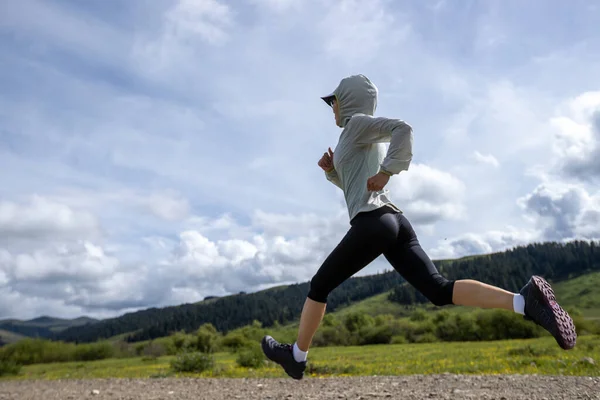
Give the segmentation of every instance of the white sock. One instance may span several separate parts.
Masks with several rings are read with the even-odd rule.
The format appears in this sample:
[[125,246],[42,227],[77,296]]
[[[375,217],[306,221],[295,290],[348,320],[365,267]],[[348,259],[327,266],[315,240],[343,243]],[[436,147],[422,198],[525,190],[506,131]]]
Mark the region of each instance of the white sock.
[[294,343],[293,349],[293,353],[294,359],[298,362],[303,362],[307,360],[307,355],[308,351],[305,352],[299,349],[297,343]]
[[525,301],[524,297],[520,294],[515,294],[513,298],[513,307],[515,312],[520,314],[525,315],[524,309],[525,307]]

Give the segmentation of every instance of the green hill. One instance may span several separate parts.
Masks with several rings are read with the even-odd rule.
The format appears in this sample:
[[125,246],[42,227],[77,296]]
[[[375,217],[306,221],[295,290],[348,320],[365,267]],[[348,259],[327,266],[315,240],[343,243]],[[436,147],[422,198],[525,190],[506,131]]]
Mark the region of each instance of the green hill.
[[51,338],[68,328],[81,326],[98,322],[98,320],[86,317],[81,317],[73,319],[63,319],[46,316],[42,316],[37,318],[23,321],[24,320],[10,319],[0,320],[0,337],[10,337],[10,343],[24,337],[30,337]]
[[[160,308],[152,308],[101,321],[91,325],[67,328],[53,338],[68,341],[89,342],[126,334],[126,339],[131,342],[140,341],[166,336],[174,332],[195,330],[204,323],[210,323],[223,333],[250,324],[255,320],[260,321],[265,328],[274,324],[286,325],[298,320],[309,287],[307,282],[264,290],[259,292],[215,298],[205,302]],[[569,243],[537,243],[483,256],[472,256],[454,260],[435,261],[439,269],[450,279],[469,278],[496,285],[517,292],[532,274],[540,274],[554,284],[595,272],[600,272],[600,248],[597,242],[574,241]],[[429,305],[428,301],[408,284],[394,271],[374,275],[352,278],[337,288],[328,298],[328,312],[341,310],[357,302],[366,301],[356,307],[385,310],[389,313],[399,315],[417,305]]]
[[16,333],[0,329],[0,346],[16,342],[26,337],[27,336],[20,335]]
[[[600,272],[591,272],[575,278],[553,283],[553,288],[560,304],[566,308],[578,310],[585,317],[589,319],[600,319],[600,276]],[[342,317],[349,314],[358,313],[363,313],[375,317],[379,315],[392,315],[396,317],[406,317],[411,315],[416,308],[423,308],[433,312],[450,309],[457,311],[469,312],[471,309],[467,307],[454,307],[450,306],[442,308],[436,307],[428,304],[418,305],[404,305],[390,300],[389,296],[394,292],[390,291],[385,293],[379,294],[339,309],[333,313],[337,316]]]

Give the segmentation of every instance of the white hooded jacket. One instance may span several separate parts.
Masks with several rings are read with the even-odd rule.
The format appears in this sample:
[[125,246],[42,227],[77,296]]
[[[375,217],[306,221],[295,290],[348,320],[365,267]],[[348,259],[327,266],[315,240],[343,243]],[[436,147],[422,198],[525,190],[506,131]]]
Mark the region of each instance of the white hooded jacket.
[[[378,89],[365,75],[354,75],[343,79],[332,94],[321,98],[327,102],[334,95],[338,102],[342,128],[338,143],[334,150],[333,164],[335,169],[326,174],[327,179],[343,190],[351,221],[359,212],[369,211],[388,205],[400,211],[392,202],[387,189],[372,192],[367,189],[367,180],[378,173],[382,169],[391,174],[397,174],[404,170],[408,170],[412,157],[413,132],[411,126],[401,120],[374,116],[377,104]],[[389,143],[387,154],[385,143]]]

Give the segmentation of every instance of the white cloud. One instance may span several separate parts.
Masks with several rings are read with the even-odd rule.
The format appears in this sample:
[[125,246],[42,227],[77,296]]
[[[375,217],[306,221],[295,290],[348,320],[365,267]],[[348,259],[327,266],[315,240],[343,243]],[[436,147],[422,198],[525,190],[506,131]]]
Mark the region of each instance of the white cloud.
[[322,36],[324,50],[330,55],[350,64],[364,63],[376,57],[382,48],[384,43],[401,47],[401,43],[410,32],[411,24],[409,20],[397,12],[393,14],[389,12],[386,2],[378,0],[363,2],[356,0],[342,0],[335,3],[328,3],[329,7],[326,14],[319,24],[319,31]]
[[600,192],[592,195],[581,185],[568,184],[556,181],[542,184],[531,193],[518,201],[527,213],[534,216],[534,221],[542,231],[542,240],[600,239],[600,228],[597,224],[600,214]]
[[551,123],[555,130],[555,134],[553,150],[558,159],[554,165],[564,177],[571,177],[585,181],[596,180],[600,175],[600,91],[584,93],[569,101],[561,107],[560,114],[552,119]]
[[539,237],[538,232],[534,230],[528,230],[511,227],[507,227],[503,230],[492,230],[482,233],[468,233],[444,240],[440,240],[437,246],[430,251],[430,256],[437,259],[449,259],[480,254],[488,254],[494,252],[502,251],[516,246],[523,245],[536,241]]
[[490,165],[496,168],[499,167],[499,163],[497,159],[491,154],[484,155],[479,152],[480,151],[475,151],[473,154],[473,158],[480,163]]
[[[349,227],[341,191],[325,180],[315,161],[340,135],[319,96],[332,89],[345,74],[361,72],[370,76],[380,87],[379,115],[407,119],[415,128],[415,160],[410,170],[390,181],[392,198],[422,233],[420,242],[435,255],[490,251],[554,233],[587,238],[597,236],[598,194],[588,177],[597,171],[597,101],[589,82],[598,82],[598,40],[563,24],[563,8],[539,21],[536,5],[518,13],[508,4],[455,6],[443,1],[399,7],[394,1],[253,0],[245,4],[215,0],[159,2],[126,1],[112,6],[29,1],[0,4],[0,45],[6,49],[0,81],[0,254],[0,315],[112,315],[143,307],[199,300],[205,295],[252,290],[274,284],[308,280]],[[562,105],[557,114],[553,108],[567,97],[586,92],[576,100]],[[388,265],[378,259],[366,272]],[[561,180],[577,176],[580,183],[567,185]],[[598,24],[581,22],[581,32]],[[568,7],[575,16],[587,10]],[[505,39],[528,37],[524,42]]]
[[176,6],[166,14],[167,26],[165,27],[166,35],[173,36],[172,43],[183,43],[187,42],[190,36],[199,35],[200,38],[211,44],[215,44],[222,43],[227,37],[227,29],[232,25],[232,13],[228,5],[224,4],[218,0],[179,0]]
[[48,240],[59,238],[66,238],[86,237],[99,233],[99,224],[95,217],[88,212],[75,210],[65,205],[40,196],[34,195],[25,204],[7,201],[0,201],[0,244],[6,240],[15,239]]
[[393,201],[404,211],[412,222],[418,225],[430,225],[442,220],[448,220],[460,219],[466,215],[463,202],[466,188],[463,182],[448,172],[441,171],[427,165],[414,163],[410,168],[410,172],[402,173],[390,180],[389,187]]

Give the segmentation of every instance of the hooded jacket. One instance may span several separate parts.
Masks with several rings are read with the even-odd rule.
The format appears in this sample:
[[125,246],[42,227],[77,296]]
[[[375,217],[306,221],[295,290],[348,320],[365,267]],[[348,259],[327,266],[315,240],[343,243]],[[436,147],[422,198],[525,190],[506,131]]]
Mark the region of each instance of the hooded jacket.
[[[386,205],[400,211],[391,201],[388,190],[372,191],[367,190],[367,180],[382,170],[392,175],[408,170],[412,157],[413,132],[411,126],[401,120],[374,116],[377,105],[378,89],[365,75],[353,75],[341,80],[337,88],[329,95],[321,98],[327,102],[335,96],[339,105],[341,132],[334,154],[333,160],[334,170],[325,173],[327,179],[340,188],[344,193],[350,219],[351,220],[360,212],[370,211]],[[386,152],[386,143],[390,144]]]

